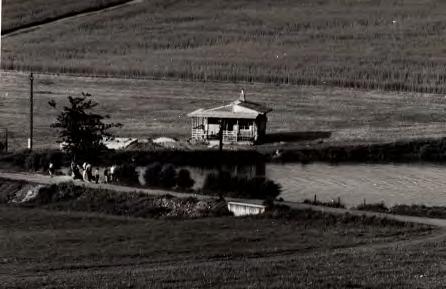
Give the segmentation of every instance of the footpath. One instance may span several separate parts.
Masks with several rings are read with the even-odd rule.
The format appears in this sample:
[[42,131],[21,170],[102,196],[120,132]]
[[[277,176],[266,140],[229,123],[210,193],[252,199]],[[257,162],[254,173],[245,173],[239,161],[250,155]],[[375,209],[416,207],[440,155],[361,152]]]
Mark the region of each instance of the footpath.
[[[67,176],[56,176],[52,177],[45,175],[32,173],[2,172],[0,170],[0,179],[5,179],[17,181],[22,181],[39,184],[57,184],[71,181],[74,185],[97,189],[104,189],[119,192],[129,193],[140,192],[151,195],[164,195],[169,194],[176,197],[194,197],[200,199],[205,199],[214,198],[216,197],[191,193],[181,193],[173,191],[141,188],[125,186],[114,184],[98,184],[85,182],[78,180],[73,181],[71,177]],[[446,219],[440,219],[389,214],[383,213],[363,211],[348,209],[335,208],[292,202],[283,201],[275,203],[286,205],[294,209],[309,209],[334,214],[343,214],[347,213],[360,216],[371,216],[390,219],[404,222],[424,224],[439,227],[446,228]],[[233,201],[254,204],[263,204],[262,200],[226,198],[227,201]]]

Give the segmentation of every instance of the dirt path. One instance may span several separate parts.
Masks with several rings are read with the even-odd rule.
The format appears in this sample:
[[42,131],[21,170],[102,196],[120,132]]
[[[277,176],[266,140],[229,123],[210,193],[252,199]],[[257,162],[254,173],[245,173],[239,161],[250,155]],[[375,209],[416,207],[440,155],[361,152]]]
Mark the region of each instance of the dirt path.
[[196,197],[202,199],[210,198],[210,196],[199,195],[195,194],[185,193],[180,193],[172,191],[152,189],[148,189],[133,187],[124,186],[115,184],[100,184],[90,183],[79,180],[74,180],[68,176],[57,176],[51,177],[47,175],[28,173],[16,173],[0,172],[0,178],[18,181],[23,181],[40,184],[55,184],[72,181],[75,185],[82,186],[95,189],[104,189],[119,192],[131,193],[132,192],[140,192],[152,195],[164,195],[169,194],[173,196],[180,197]]
[[[347,209],[334,208],[293,202],[285,202],[287,201],[279,203],[297,209],[308,209],[335,214],[343,214],[348,213],[353,215],[362,216],[364,215],[390,219],[405,222],[424,224],[444,228],[446,229],[446,219],[440,219],[421,217],[408,216],[371,212]],[[79,186],[84,186],[96,189],[105,189],[118,192],[140,192],[152,195],[162,195],[169,194],[176,197],[195,197],[199,199],[203,199],[214,198],[211,196],[187,193],[180,193],[172,191],[131,187],[113,184],[102,184],[88,183],[78,180],[77,180],[72,183]],[[42,184],[55,184],[70,181],[72,181],[72,178],[68,176],[59,176],[51,177],[47,175],[27,173],[18,173],[0,172],[0,178],[19,181],[23,181]],[[263,200],[249,200],[230,198],[226,199],[230,201],[236,201],[257,204],[261,204]]]
[[90,16],[110,11],[139,3],[140,3],[144,0],[129,0],[123,3],[113,4],[105,7],[91,8],[87,10],[72,14],[73,13],[58,16],[53,18],[40,21],[24,25],[20,27],[9,30],[2,33],[1,38],[3,39],[17,35],[25,33],[31,32],[49,25],[60,23],[67,20],[74,19],[82,17]]

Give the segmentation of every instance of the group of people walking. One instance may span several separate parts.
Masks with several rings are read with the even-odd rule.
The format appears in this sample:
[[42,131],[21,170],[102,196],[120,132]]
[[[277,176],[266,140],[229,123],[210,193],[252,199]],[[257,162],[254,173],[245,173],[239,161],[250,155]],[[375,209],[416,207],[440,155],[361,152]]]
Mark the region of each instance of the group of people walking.
[[[78,179],[82,180],[86,182],[93,182],[98,184],[100,180],[100,174],[98,166],[94,170],[94,172],[91,164],[85,161],[82,166],[79,165],[72,161],[70,166],[71,170],[71,175],[73,179]],[[115,181],[116,164],[109,168],[105,168],[103,174],[103,183],[109,183]],[[51,176],[51,170],[50,173]]]
[[[72,161],[70,165],[71,172],[71,176],[74,180],[79,179],[77,180],[82,180],[86,182],[90,182],[98,184],[101,178],[100,175],[100,171],[98,167],[96,167],[93,172],[93,167],[89,162],[84,162],[81,166],[74,161]],[[112,167],[107,167],[103,170],[103,174],[102,183],[109,183],[117,181],[116,173],[117,169],[117,165],[110,166]],[[52,178],[55,174],[55,168],[54,164],[50,161],[48,168],[48,173]]]

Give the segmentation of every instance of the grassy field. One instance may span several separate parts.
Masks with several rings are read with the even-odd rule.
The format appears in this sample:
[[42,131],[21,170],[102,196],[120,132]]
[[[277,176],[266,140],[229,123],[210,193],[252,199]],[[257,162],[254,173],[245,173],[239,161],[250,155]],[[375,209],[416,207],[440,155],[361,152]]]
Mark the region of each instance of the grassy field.
[[[290,143],[313,144],[321,139],[327,144],[394,141],[400,139],[409,139],[427,137],[441,137],[446,135],[445,121],[446,100],[442,95],[411,93],[398,93],[344,89],[339,88],[262,84],[207,83],[180,81],[161,81],[95,78],[61,76],[35,75],[35,147],[50,146],[55,144],[56,132],[48,126],[55,120],[57,111],[49,109],[48,101],[54,99],[61,108],[68,95],[78,96],[83,91],[91,93],[100,104],[98,108],[100,112],[110,114],[113,121],[124,123],[124,127],[116,131],[117,135],[147,138],[163,135],[167,136],[185,138],[190,136],[190,122],[185,114],[201,107],[211,107],[227,103],[238,98],[239,90],[243,85],[247,92],[247,99],[269,105],[274,111],[269,115],[268,132],[275,142],[284,141]],[[25,148],[28,131],[29,81],[27,74],[3,72],[0,78],[0,124],[11,131],[10,149]]]
[[414,288],[437,288],[445,280],[438,263],[444,254],[444,241],[430,242],[416,246],[410,241],[401,241],[396,249],[384,243],[409,238],[425,236],[428,231],[421,226],[402,226],[395,223],[369,224],[353,222],[333,222],[333,218],[315,213],[304,215],[296,219],[278,219],[269,217],[236,219],[232,217],[184,220],[166,219],[130,219],[90,214],[56,212],[0,206],[0,286],[6,288],[207,288],[245,288],[250,285],[259,288],[345,288]]
[[[340,86],[430,92],[446,92],[445,77],[445,26],[444,16],[446,5],[445,1],[431,0],[416,1],[412,0],[364,1],[343,0],[299,1],[282,0],[278,1],[265,0],[255,1],[241,0],[233,1],[203,0],[181,1],[144,0],[134,5],[96,15],[72,19],[27,33],[3,39],[2,67],[8,69],[132,77],[173,78],[195,80],[252,81],[268,83],[327,84]],[[4,10],[13,16],[17,9],[13,1],[6,1]]]
[[23,27],[27,27],[48,21],[90,10],[109,6],[110,4],[114,4],[126,2],[125,0],[83,0],[79,1],[59,0],[8,0],[3,1],[2,18],[2,34]]

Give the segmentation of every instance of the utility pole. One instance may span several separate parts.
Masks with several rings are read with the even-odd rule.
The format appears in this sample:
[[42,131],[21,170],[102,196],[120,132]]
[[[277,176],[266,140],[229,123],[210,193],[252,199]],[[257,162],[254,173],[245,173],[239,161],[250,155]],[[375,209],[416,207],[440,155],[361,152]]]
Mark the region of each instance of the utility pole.
[[219,139],[219,151],[221,152],[223,149],[223,133],[224,125],[225,125],[222,119],[221,121],[220,119],[219,124],[219,131],[218,135]]
[[33,82],[34,80],[33,73],[31,73],[29,78],[30,80],[30,122],[29,126],[30,132],[29,130],[28,148],[31,152],[33,148]]
[[1,37],[2,36],[1,33],[2,23],[2,19],[1,15],[3,15],[1,14],[6,15],[2,13],[2,0],[0,0],[0,69],[1,71],[1,54],[2,48],[1,50],[2,45],[1,44],[2,44]]

